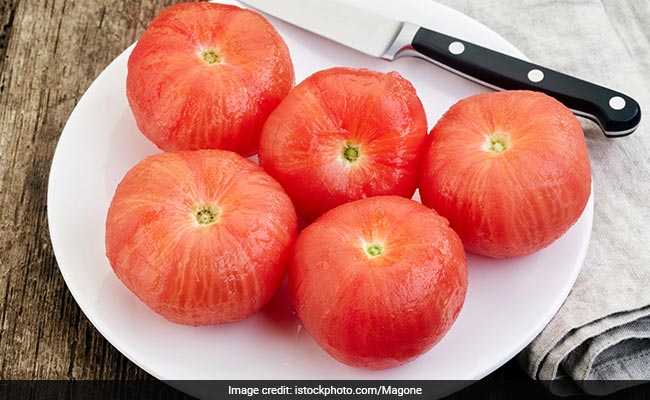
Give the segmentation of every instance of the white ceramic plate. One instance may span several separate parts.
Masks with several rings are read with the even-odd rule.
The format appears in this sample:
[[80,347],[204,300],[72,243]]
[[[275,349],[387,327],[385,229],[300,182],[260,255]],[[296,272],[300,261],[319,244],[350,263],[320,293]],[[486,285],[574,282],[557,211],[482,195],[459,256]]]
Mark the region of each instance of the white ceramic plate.
[[[48,196],[48,218],[52,242],[61,273],[78,304],[95,327],[122,353],[153,376],[164,380],[205,379],[460,379],[465,380],[480,379],[510,359],[534,338],[555,314],[571,288],[583,262],[591,230],[593,203],[591,198],[580,220],[553,245],[531,256],[507,260],[495,260],[469,255],[469,288],[465,305],[456,323],[442,341],[426,354],[407,365],[385,371],[369,371],[347,367],[334,360],[321,349],[287,312],[287,292],[282,289],[269,306],[245,321],[213,327],[188,327],[170,323],[151,311],[124,287],[113,273],[105,256],[104,225],[108,206],[117,185],[128,169],[146,156],[158,152],[157,148],[138,132],[125,96],[126,65],[130,47],[112,62],[86,92],[71,115],[60,138],[51,168]],[[293,58],[298,82],[313,72],[332,66],[364,67],[384,71],[397,70],[414,84],[425,106],[431,128],[446,109],[458,100],[487,90],[420,60],[402,59],[392,63],[371,58],[270,18],[287,42]],[[347,0],[361,7],[433,28],[523,58],[520,52],[500,36],[468,17],[429,0]]]

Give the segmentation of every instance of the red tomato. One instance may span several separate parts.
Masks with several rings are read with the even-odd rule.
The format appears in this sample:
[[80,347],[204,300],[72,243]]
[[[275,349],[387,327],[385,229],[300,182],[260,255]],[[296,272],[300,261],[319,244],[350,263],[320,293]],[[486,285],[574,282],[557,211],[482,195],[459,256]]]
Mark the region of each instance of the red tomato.
[[262,126],[269,114],[287,94],[294,84],[294,71],[287,46],[273,26],[258,13],[233,6],[206,2],[202,3],[182,3],[168,8],[159,13],[147,28],[130,55],[128,63],[127,88],[128,100],[139,129],[162,150],[171,151],[217,148],[235,151],[243,155],[249,155],[256,152]]
[[171,321],[189,325],[204,325],[241,320],[251,315],[269,301],[283,279],[291,246],[296,235],[296,215],[293,206],[279,184],[255,164],[234,153],[218,150],[202,150],[159,154],[146,158],[129,171],[119,185],[109,208],[106,226],[106,254],[118,278],[149,307]]
[[590,195],[591,173],[587,149],[581,125],[571,111],[554,99],[541,93],[526,91],[512,91],[477,95],[461,101],[451,107],[431,132],[420,175],[420,192],[423,203],[435,209],[449,220],[451,226],[459,235],[468,251],[492,257],[515,257],[530,254],[547,246],[557,239],[573,225],[581,214]]
[[267,172],[280,182],[294,202],[299,215],[310,221],[326,211],[349,201],[379,195],[398,195],[411,198],[417,186],[417,173],[427,129],[425,112],[413,86],[396,72],[386,74],[365,69],[333,68],[313,74],[297,86],[268,118],[260,140],[260,162]]
[[296,241],[289,269],[289,284],[297,314],[306,329],[320,346],[336,359],[351,366],[375,369],[394,367],[416,358],[437,343],[450,328],[461,310],[467,288],[467,268],[464,249],[456,233],[448,226],[448,222],[431,209],[415,201],[396,196],[379,196],[345,204],[326,213],[301,232]]

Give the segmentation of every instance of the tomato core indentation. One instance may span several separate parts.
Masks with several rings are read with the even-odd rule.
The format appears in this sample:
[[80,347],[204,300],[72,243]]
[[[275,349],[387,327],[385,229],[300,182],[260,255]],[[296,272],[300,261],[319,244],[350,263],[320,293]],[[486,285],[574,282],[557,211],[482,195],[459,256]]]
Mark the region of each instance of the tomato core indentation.
[[510,141],[509,137],[505,134],[501,133],[498,133],[487,136],[485,146],[485,150],[495,153],[500,153],[506,151],[510,146]]
[[382,245],[379,243],[374,242],[366,245],[365,246],[365,251],[370,258],[374,258],[379,256],[383,254],[384,250]]
[[346,143],[343,148],[342,151],[342,157],[347,161],[350,163],[353,163],[357,161],[360,156],[360,150],[358,146],[352,144]]
[[222,58],[220,52],[215,49],[210,48],[203,50],[200,55],[200,57],[206,64],[211,65],[217,64],[221,62]]
[[213,224],[219,221],[219,209],[211,204],[201,204],[194,207],[192,213],[197,223],[201,226],[205,226]]

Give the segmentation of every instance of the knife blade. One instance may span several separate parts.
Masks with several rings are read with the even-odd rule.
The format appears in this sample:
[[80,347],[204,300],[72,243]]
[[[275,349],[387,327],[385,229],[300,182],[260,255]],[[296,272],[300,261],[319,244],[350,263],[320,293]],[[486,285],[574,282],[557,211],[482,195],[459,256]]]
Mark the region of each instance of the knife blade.
[[407,56],[420,58],[468,79],[495,90],[532,90],[542,92],[557,99],[578,115],[591,119],[599,125],[607,137],[620,137],[628,135],[635,131],[641,121],[641,110],[639,104],[631,97],[608,88],[517,58],[487,48],[446,34],[405,21],[399,21],[368,12],[341,1],[329,0],[239,0],[243,3],[257,10],[371,56],[391,61]]

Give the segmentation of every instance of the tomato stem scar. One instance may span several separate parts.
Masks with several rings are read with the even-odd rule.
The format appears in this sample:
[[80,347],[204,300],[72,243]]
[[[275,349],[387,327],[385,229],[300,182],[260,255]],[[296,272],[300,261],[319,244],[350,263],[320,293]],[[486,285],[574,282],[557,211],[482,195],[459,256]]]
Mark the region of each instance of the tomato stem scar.
[[215,64],[220,63],[222,58],[220,53],[215,49],[211,48],[209,48],[202,51],[200,56],[201,58],[206,64],[211,65]]
[[378,243],[374,242],[366,245],[365,248],[366,253],[372,258],[379,256],[384,253],[383,252],[383,246]]
[[210,225],[216,223],[219,219],[219,210],[214,206],[210,204],[201,204],[195,206],[192,213],[195,219],[199,225],[204,226]]
[[351,163],[355,162],[359,157],[360,155],[359,147],[351,144],[345,144],[345,145],[342,150],[342,155],[344,159]]
[[500,153],[507,150],[510,146],[510,142],[509,138],[506,134],[502,133],[497,133],[487,136],[485,146],[485,150],[495,153]]

